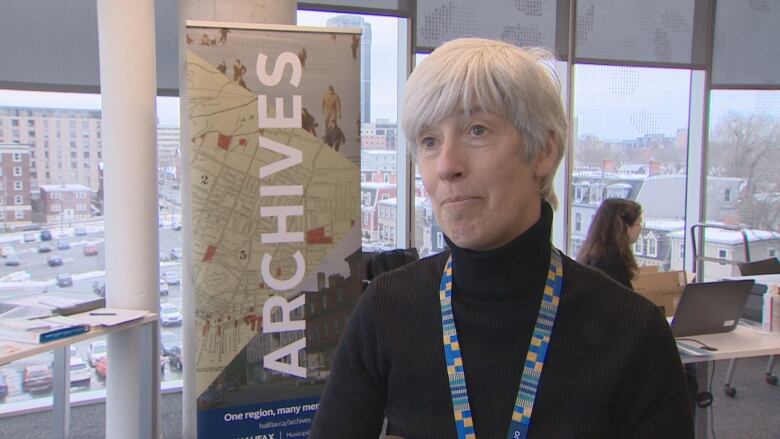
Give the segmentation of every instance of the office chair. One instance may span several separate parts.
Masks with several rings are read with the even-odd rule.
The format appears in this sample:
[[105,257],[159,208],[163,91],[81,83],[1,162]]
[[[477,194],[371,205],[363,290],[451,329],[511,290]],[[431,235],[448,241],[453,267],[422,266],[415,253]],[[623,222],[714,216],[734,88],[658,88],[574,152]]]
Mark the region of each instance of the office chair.
[[[738,265],[742,276],[752,276],[770,274],[780,274],[780,261],[776,258],[770,258],[758,261],[739,263]],[[731,359],[729,365],[726,377],[724,392],[727,396],[732,397],[736,395],[736,388],[731,386],[731,381],[736,363],[737,359]],[[775,357],[773,355],[769,357],[768,364],[765,374],[766,382],[771,385],[777,385],[778,381],[778,377],[773,374],[773,369]]]

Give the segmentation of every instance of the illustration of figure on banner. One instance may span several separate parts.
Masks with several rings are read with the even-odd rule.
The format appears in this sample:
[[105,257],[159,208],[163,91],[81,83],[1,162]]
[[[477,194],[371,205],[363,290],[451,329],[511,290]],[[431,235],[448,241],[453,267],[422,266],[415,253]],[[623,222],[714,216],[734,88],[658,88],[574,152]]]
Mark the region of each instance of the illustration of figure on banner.
[[247,88],[243,78],[247,70],[246,66],[241,63],[240,59],[236,59],[236,60],[233,66],[233,71],[234,81],[243,87]]
[[185,34],[186,40],[186,44],[189,45],[194,41],[192,37],[187,33]]
[[297,55],[301,64],[301,68],[305,68],[306,61],[307,57],[307,52],[305,47],[302,47],[299,51]]
[[227,41],[227,36],[229,32],[230,34],[230,30],[226,28],[222,28],[219,32],[220,36],[219,41],[220,43],[225,44]]
[[346,142],[345,136],[342,130],[338,126],[335,119],[331,119],[326,129],[326,132],[323,140],[327,144],[333,148],[338,152],[340,145]]
[[302,108],[302,114],[301,123],[303,129],[311,134],[316,137],[317,136],[316,132],[316,128],[318,124],[314,118],[314,116],[310,114],[306,108]]
[[216,46],[216,38],[210,38],[208,34],[204,33],[201,39],[200,44],[200,45],[205,46]]
[[217,70],[223,74],[226,74],[227,68],[226,64],[224,60],[223,59],[217,67]]
[[360,45],[360,36],[358,35],[352,35],[352,42],[351,47],[352,55],[353,59],[357,59],[357,50]]
[[326,128],[331,126],[329,121],[342,118],[341,105],[341,100],[338,94],[336,94],[332,85],[329,85],[327,90],[322,99],[322,112],[324,116],[324,123]]

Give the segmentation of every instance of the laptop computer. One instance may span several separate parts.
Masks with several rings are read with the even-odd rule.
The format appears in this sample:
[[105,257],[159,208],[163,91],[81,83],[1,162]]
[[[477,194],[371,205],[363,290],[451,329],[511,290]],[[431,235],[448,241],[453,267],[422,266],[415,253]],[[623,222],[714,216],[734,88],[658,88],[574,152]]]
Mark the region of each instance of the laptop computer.
[[701,283],[694,283],[686,285],[671,323],[672,332],[675,337],[726,332],[733,331],[737,324],[754,283],[754,280],[736,280]]

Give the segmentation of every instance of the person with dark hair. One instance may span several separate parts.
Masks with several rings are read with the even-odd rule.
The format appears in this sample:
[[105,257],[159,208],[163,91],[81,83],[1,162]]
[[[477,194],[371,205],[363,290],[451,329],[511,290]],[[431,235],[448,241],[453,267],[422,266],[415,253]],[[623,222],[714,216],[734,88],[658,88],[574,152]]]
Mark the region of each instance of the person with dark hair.
[[648,300],[565,256],[550,243],[555,205],[554,176],[566,148],[567,123],[554,70],[554,58],[549,51],[478,38],[461,38],[444,43],[414,69],[406,85],[401,123],[437,221],[449,246],[448,250],[382,274],[372,280],[350,316],[342,336],[309,434],[310,439],[377,439],[386,418],[386,435],[404,438],[515,439],[570,438],[641,438],[692,439],[693,422],[680,359],[670,328],[659,309]]
[[598,269],[608,276],[629,288],[633,289],[631,281],[639,271],[631,247],[638,240],[642,227],[642,209],[640,204],[630,200],[615,198],[610,198],[602,202],[595,215],[589,229],[588,234],[580,250],[577,260],[584,265]]

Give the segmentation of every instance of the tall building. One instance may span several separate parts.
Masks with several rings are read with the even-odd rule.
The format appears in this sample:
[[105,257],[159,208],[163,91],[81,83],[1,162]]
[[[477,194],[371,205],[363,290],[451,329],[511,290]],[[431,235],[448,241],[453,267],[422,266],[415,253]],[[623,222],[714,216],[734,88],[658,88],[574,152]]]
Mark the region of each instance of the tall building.
[[15,143],[0,143],[0,224],[5,232],[17,227],[30,224],[32,219],[30,172],[31,163],[29,146]]
[[32,190],[37,191],[38,186],[50,184],[80,184],[88,187],[95,193],[99,187],[98,163],[103,160],[100,141],[101,112],[97,110],[22,108],[0,107],[0,143],[17,143],[30,145],[30,173]]
[[179,164],[180,145],[181,141],[180,136],[180,127],[177,125],[157,125],[157,132],[158,168],[176,168]]
[[362,28],[360,58],[361,56],[361,70],[360,74],[361,86],[361,123],[371,123],[370,105],[371,59],[371,47],[372,35],[371,24],[366,22],[361,16],[353,15],[340,15],[326,20],[326,25],[330,27],[353,28]]

